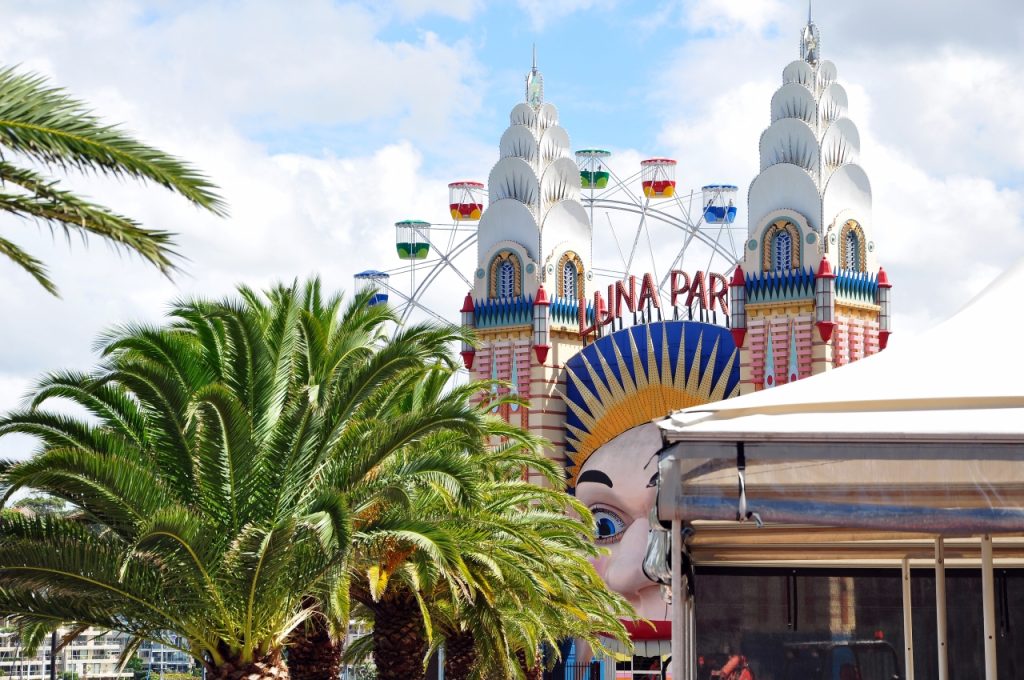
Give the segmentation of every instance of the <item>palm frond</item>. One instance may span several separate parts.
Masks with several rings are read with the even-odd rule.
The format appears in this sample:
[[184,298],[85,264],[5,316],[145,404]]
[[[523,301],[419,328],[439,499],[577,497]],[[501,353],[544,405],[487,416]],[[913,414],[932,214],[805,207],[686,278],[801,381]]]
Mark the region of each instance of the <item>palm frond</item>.
[[[138,254],[166,274],[175,269],[174,258],[181,256],[172,249],[171,233],[147,229],[132,219],[114,212],[108,208],[89,201],[72,192],[57,188],[57,182],[45,180],[42,176],[32,171],[18,168],[0,160],[0,184],[14,184],[23,188],[25,193],[0,192],[0,210],[23,217],[36,219],[51,225],[60,225],[69,240],[72,233],[97,236],[118,247]],[[0,140],[3,136],[3,127],[0,121]]]
[[[7,239],[0,237],[0,254],[9,258],[14,264],[27,272],[46,290],[55,296],[59,296],[57,287],[49,277],[45,266],[42,262],[29,254]],[[0,196],[0,210],[3,206],[2,199]]]
[[0,145],[47,165],[152,181],[181,195],[191,202],[218,215],[225,215],[225,206],[209,180],[183,161],[138,141],[116,126],[105,125],[80,102],[61,89],[49,86],[43,77],[19,73],[13,68],[0,69]]

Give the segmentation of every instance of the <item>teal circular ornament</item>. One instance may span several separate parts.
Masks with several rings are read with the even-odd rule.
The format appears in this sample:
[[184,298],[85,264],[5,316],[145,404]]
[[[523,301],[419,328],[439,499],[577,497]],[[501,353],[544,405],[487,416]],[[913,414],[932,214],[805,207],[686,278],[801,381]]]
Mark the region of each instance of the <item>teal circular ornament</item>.
[[756,239],[751,239],[750,241],[749,239],[747,246],[749,250],[754,251],[757,249],[758,243]]
[[814,231],[806,235],[805,240],[807,244],[814,244],[817,240],[817,235]]
[[483,268],[478,268],[475,275],[477,279],[483,279],[485,275],[485,272]]
[[535,265],[532,263],[528,263],[525,269],[525,270],[527,274],[533,274],[535,271]]

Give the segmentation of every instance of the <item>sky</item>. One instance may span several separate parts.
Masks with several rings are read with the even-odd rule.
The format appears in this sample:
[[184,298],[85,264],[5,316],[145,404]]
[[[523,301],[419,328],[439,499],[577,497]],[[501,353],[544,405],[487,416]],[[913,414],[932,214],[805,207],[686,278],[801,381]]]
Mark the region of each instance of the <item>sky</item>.
[[[122,123],[143,140],[190,161],[217,182],[231,209],[227,220],[206,215],[158,187],[88,176],[68,177],[68,185],[155,228],[177,232],[182,271],[169,280],[138,260],[94,241],[84,244],[4,214],[0,232],[49,264],[63,298],[53,299],[21,271],[0,258],[0,413],[17,407],[33,382],[46,371],[93,366],[95,339],[107,328],[130,321],[158,321],[172,300],[190,295],[226,296],[239,282],[257,286],[318,273],[331,289],[350,289],[355,271],[395,267],[393,222],[410,216],[439,222],[447,212],[447,183],[455,179],[487,179],[510,110],[521,98],[534,43],[548,101],[555,103],[575,148],[599,147],[613,150],[613,168],[629,175],[641,157],[676,157],[681,187],[730,182],[745,190],[757,172],[758,138],[769,122],[769,102],[785,65],[795,58],[808,6],[797,0],[517,0],[441,0],[248,2],[41,0],[0,5],[0,63],[38,72],[82,99],[105,121]],[[876,252],[894,284],[895,344],[944,319],[1024,253],[1024,5],[1017,0],[859,0],[819,0],[812,11],[822,37],[822,56],[835,62],[861,136],[861,162],[873,182]],[[430,288],[431,305],[455,321],[466,286],[451,275]],[[31,442],[13,437],[0,439],[0,457],[26,455]]]

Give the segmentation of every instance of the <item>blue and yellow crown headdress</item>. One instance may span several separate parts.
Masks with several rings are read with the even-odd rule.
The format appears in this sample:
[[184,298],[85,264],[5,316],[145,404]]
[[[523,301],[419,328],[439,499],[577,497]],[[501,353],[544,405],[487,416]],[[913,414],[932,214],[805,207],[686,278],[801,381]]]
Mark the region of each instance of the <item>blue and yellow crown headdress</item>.
[[630,327],[601,338],[585,348],[566,362],[567,382],[563,397],[567,406],[566,420],[569,484],[572,488],[583,464],[601,446],[627,430],[680,409],[732,397],[737,392],[739,381],[738,352],[728,329],[704,323],[681,321],[665,321]]

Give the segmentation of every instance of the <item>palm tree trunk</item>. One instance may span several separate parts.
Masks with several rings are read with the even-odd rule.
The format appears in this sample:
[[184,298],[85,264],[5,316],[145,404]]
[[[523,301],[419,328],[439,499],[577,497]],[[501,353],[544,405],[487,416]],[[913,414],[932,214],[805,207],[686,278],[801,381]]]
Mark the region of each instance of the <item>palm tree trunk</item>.
[[377,671],[378,680],[424,680],[424,661],[427,649],[423,620],[416,598],[408,591],[400,591],[389,595],[373,605],[374,616],[373,639],[373,656]]
[[207,680],[290,680],[288,669],[280,652],[276,651],[263,658],[250,662],[240,662],[236,659],[226,661],[220,665],[207,665]]
[[476,662],[477,655],[474,637],[470,631],[462,631],[447,638],[445,642],[444,667],[444,680],[467,680]]
[[287,653],[287,667],[291,680],[337,680],[340,676],[342,654],[344,650],[344,642],[332,639],[322,615],[318,613],[311,616],[304,626],[298,626],[289,637]]
[[526,680],[542,680],[542,668],[539,654],[532,667],[528,667],[528,663],[526,655],[522,649],[515,652],[517,660]]

